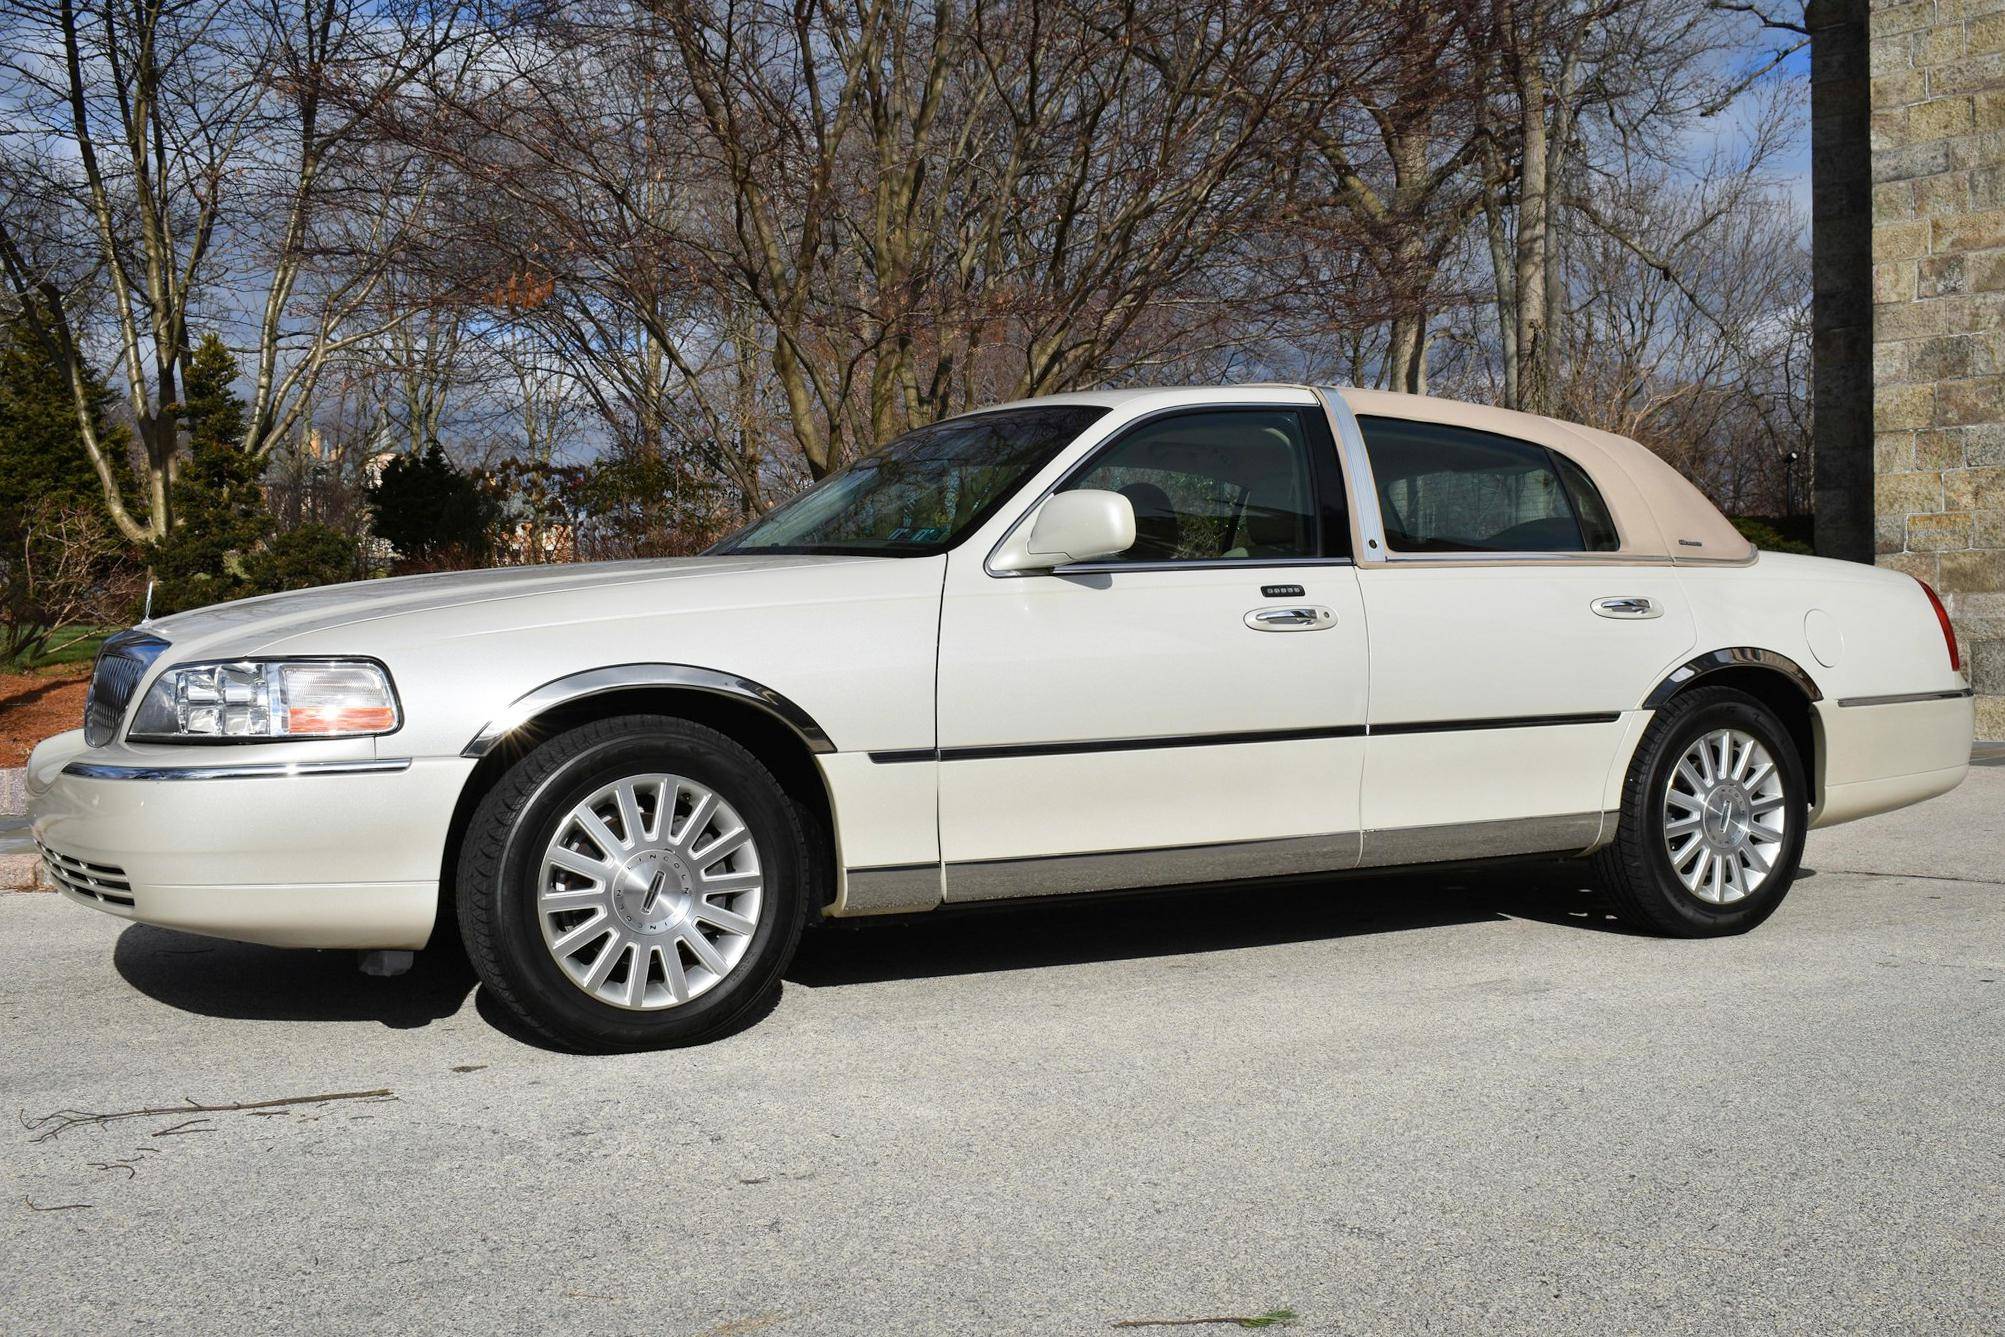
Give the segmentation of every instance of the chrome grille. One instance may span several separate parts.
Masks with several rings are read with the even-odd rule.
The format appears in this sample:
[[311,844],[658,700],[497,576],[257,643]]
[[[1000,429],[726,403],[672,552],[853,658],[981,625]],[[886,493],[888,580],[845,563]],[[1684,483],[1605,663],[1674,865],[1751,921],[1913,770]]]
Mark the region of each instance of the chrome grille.
[[146,670],[167,646],[166,640],[136,628],[118,633],[106,639],[96,659],[85,705],[84,724],[85,743],[99,748],[112,741],[135,691]]
[[37,845],[50,876],[59,886],[84,897],[129,908],[135,904],[127,875],[124,870],[115,866],[93,864],[52,849],[38,840]]

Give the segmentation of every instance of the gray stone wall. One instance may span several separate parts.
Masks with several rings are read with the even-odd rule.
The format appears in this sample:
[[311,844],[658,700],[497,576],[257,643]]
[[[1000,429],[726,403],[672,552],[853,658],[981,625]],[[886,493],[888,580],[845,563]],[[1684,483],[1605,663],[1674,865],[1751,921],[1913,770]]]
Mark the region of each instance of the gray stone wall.
[[1871,0],[1868,20],[1872,213],[1874,544],[1879,564],[1921,575],[1939,591],[1952,615],[1978,700],[1979,737],[2005,739],[2005,0]]

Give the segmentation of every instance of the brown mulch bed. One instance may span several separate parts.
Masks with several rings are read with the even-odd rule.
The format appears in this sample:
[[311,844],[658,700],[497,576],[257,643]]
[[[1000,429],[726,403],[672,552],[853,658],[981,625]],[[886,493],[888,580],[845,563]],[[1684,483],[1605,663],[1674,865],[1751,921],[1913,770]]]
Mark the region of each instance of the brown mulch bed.
[[0,674],[0,768],[23,767],[34,746],[44,738],[80,726],[90,671],[88,664],[58,668],[32,674]]

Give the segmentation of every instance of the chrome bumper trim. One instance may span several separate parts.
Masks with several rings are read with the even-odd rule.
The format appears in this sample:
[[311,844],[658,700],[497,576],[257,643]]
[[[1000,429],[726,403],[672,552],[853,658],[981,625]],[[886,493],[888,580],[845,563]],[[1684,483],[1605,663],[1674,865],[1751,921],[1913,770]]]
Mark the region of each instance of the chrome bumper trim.
[[1838,707],[1872,706],[1967,698],[1973,695],[1974,689],[1969,686],[1960,689],[1917,692],[1844,698],[1837,700]]
[[76,761],[65,766],[62,773],[86,779],[160,781],[271,778],[290,776],[398,772],[409,769],[413,761],[408,758],[255,763],[191,766],[156,766],[114,765]]

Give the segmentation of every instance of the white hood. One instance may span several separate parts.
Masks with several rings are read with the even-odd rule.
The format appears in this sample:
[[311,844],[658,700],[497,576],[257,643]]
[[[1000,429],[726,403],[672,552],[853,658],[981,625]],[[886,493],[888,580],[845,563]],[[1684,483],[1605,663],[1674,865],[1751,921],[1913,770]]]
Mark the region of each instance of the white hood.
[[[705,557],[537,566],[429,574],[332,585],[214,605],[158,619],[146,627],[174,644],[177,659],[193,651],[217,655],[253,654],[278,641],[365,622],[485,604],[530,599],[543,600],[572,593],[599,596],[612,587],[659,586],[685,581],[752,580],[790,570],[854,563],[867,559],[785,555],[765,557]],[[510,618],[498,611],[485,620],[493,627],[505,626]],[[657,588],[654,603],[670,602],[667,591]]]

